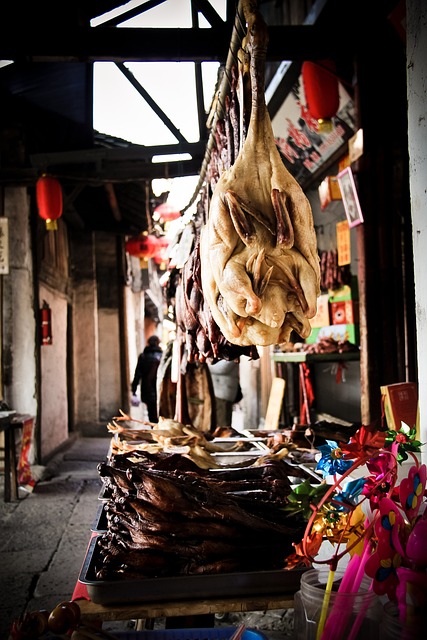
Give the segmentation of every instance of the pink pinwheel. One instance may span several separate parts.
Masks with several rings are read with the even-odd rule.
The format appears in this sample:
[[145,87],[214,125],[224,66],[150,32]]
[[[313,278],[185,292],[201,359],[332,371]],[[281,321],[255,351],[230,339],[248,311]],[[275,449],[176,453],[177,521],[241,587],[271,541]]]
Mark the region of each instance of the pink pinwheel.
[[397,477],[397,464],[395,456],[390,453],[385,451],[366,463],[367,468],[371,474],[366,480],[362,493],[369,497],[371,509],[376,509],[380,501],[385,497],[389,496],[393,490]]
[[427,535],[427,512],[425,512],[423,517],[417,521],[408,537],[406,545],[406,554],[407,560],[413,569],[418,569],[425,573],[427,568],[427,547],[426,543]]
[[[409,471],[407,478],[403,479],[400,484],[399,493],[401,508],[410,522],[406,523],[398,505],[391,498],[382,498],[379,502],[379,510],[380,516],[375,526],[375,533],[378,539],[376,551],[366,563],[366,574],[374,579],[374,591],[380,595],[386,593],[391,600],[396,598],[396,588],[399,582],[399,570],[400,565],[409,566],[417,562],[419,549],[425,546],[417,544],[419,539],[417,524],[424,539],[425,525],[426,520],[422,519],[414,524],[424,496],[427,472],[425,465],[418,466],[414,465]],[[425,554],[421,553],[421,561],[423,563]]]
[[386,593],[390,600],[394,600],[398,582],[397,569],[400,567],[404,551],[401,540],[405,534],[405,522],[402,515],[394,502],[388,498],[383,498],[379,504],[379,508],[380,516],[375,525],[375,532],[378,541],[376,550],[366,563],[365,570],[366,574],[373,579],[373,590],[379,595],[383,595]]
[[411,522],[416,518],[423,500],[425,489],[427,472],[425,463],[418,467],[415,465],[410,468],[408,476],[401,481],[399,489],[400,502],[405,513],[409,521]]

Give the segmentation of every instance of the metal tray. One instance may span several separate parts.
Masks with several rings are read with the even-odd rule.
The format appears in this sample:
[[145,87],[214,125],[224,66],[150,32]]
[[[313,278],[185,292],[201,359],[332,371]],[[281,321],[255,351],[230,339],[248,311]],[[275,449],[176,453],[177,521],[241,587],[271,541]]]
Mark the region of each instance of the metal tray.
[[95,566],[101,563],[97,549],[97,541],[99,536],[94,536],[90,542],[78,581],[86,585],[89,596],[94,603],[106,605],[143,602],[148,603],[180,599],[185,600],[211,598],[257,596],[263,597],[278,593],[292,597],[299,590],[301,575],[306,569],[260,571],[232,573],[152,578],[143,578],[136,580],[97,580],[95,576]]

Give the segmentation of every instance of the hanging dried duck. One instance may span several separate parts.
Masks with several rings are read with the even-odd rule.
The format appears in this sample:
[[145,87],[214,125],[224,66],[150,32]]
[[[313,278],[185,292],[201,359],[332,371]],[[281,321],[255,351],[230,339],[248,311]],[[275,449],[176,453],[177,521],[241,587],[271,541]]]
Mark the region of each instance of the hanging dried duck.
[[309,202],[299,185],[285,167],[277,149],[265,100],[265,66],[268,35],[264,20],[252,1],[243,2],[244,15],[248,25],[246,50],[249,54],[252,106],[247,136],[235,163],[230,169],[223,172],[215,188],[210,205],[208,221],[202,230],[200,250],[203,294],[216,323],[227,340],[236,345],[269,345],[288,341],[293,329],[303,338],[308,336],[311,330],[308,319],[315,315],[317,300],[320,290],[320,275],[316,236]]

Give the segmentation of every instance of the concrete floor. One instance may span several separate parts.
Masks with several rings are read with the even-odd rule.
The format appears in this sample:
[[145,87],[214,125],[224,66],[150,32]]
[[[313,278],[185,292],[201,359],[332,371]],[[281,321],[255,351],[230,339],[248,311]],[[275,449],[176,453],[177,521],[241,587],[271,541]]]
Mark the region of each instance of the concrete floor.
[[[22,493],[18,501],[6,503],[0,500],[0,640],[8,640],[11,622],[25,612],[45,609],[50,611],[62,601],[71,599],[82,565],[99,503],[101,484],[96,465],[107,457],[111,437],[106,433],[106,437],[81,437],[73,441],[42,470],[41,478],[31,493]],[[276,611],[218,616],[215,622],[217,626],[239,624],[243,619],[247,626],[259,629],[271,640],[276,640],[292,637],[292,611]],[[135,628],[135,621],[104,623],[103,628],[112,633],[128,632]],[[156,626],[164,629],[164,621],[156,620]],[[3,475],[0,481],[0,495],[3,496]]]

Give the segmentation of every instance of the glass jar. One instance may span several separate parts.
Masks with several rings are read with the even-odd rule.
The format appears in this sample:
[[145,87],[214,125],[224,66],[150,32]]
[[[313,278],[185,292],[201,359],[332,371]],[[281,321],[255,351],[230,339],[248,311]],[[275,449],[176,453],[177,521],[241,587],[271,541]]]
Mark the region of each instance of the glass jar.
[[387,602],[383,608],[383,618],[380,630],[380,640],[401,640],[402,636],[403,626],[399,619],[399,612],[397,602]]
[[[378,640],[378,625],[382,609],[378,596],[369,587],[371,582],[367,577],[363,578],[360,588],[356,593],[342,592],[337,591],[343,575],[343,571],[336,571],[322,635],[322,640]],[[305,572],[301,577],[300,591],[295,594],[294,601],[294,634],[295,640],[316,640],[318,626],[321,616],[329,573],[329,568],[316,568]]]
[[383,611],[383,616],[380,628],[380,640],[414,640],[420,638],[425,637],[425,632],[427,621],[427,612],[418,612],[420,614],[411,618],[406,622],[401,622],[398,603],[394,601],[389,601],[384,604]]

